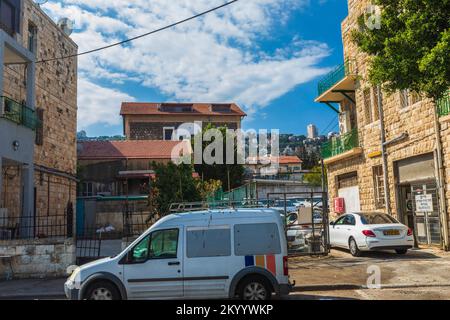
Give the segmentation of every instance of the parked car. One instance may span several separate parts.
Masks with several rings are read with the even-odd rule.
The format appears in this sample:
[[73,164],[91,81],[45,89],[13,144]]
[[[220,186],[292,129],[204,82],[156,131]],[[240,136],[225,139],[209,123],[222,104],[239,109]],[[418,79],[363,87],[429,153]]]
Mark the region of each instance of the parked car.
[[245,300],[260,300],[269,299],[273,293],[280,295],[288,294],[291,287],[289,281],[287,259],[287,243],[282,219],[276,210],[266,209],[213,210],[170,215],[161,219],[117,256],[103,259],[87,264],[76,269],[65,283],[65,295],[71,299],[113,300],[120,299],[201,299],[238,297]]
[[306,244],[305,238],[305,234],[306,234],[304,230],[297,228],[288,228],[287,233],[288,249],[294,250],[298,250],[304,248]]
[[346,214],[342,216],[334,222],[330,223],[329,234],[330,232],[330,245],[333,247],[341,247],[349,250],[353,256],[360,256],[362,251],[394,250],[399,254],[406,254],[408,250],[414,246],[414,240],[412,230],[387,214],[375,212],[363,212],[359,213],[354,213]]

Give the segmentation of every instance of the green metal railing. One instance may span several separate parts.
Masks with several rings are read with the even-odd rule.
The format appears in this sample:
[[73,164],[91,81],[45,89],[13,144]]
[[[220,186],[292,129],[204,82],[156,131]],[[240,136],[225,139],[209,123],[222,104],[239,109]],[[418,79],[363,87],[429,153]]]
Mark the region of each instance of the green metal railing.
[[359,146],[358,132],[356,128],[351,131],[338,137],[331,138],[331,140],[323,144],[322,143],[321,151],[323,159],[326,159],[343,153]]
[[20,125],[22,125],[33,130],[37,129],[41,125],[39,119],[38,119],[35,111],[20,103],[15,101],[10,98],[4,96],[0,96],[0,102],[1,110],[3,111],[0,115],[3,118],[7,119]]
[[450,114],[450,88],[446,93],[444,97],[440,99],[437,103],[438,111],[439,116],[445,116]]
[[355,61],[352,59],[348,59],[345,63],[339,66],[329,73],[321,80],[319,81],[318,86],[318,94],[319,96],[328,90],[334,85],[343,79],[347,76],[355,73]]

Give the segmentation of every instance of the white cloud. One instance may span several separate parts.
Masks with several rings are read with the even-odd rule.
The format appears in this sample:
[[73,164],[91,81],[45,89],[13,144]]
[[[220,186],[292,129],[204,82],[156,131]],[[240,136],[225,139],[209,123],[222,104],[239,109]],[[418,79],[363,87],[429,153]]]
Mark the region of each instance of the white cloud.
[[90,125],[101,123],[109,125],[116,125],[120,124],[119,112],[120,112],[121,101],[134,101],[133,97],[127,94],[114,89],[103,87],[93,83],[81,77],[78,84],[78,91],[81,92],[78,103],[79,107],[78,114],[78,130],[86,129]]
[[[89,102],[97,104],[99,95],[94,91],[105,89],[93,82],[100,80],[114,84],[132,81],[142,86],[157,89],[171,100],[218,101],[234,101],[244,106],[250,115],[300,84],[305,83],[329,70],[317,66],[321,59],[330,53],[326,44],[297,37],[283,47],[267,52],[260,48],[262,41],[273,38],[272,33],[285,22],[293,10],[304,8],[311,0],[243,0],[204,17],[128,44],[80,57],[79,64],[82,81],[91,90],[79,90],[80,110],[80,115],[89,116],[84,110]],[[226,0],[198,0],[194,1],[176,0],[133,0],[66,0],[58,1],[54,0],[43,6],[52,17],[68,17],[75,20],[77,30],[72,36],[77,43],[81,52],[141,34],[222,4]],[[112,115],[105,115],[89,122],[108,119],[107,123],[118,123],[119,117],[117,113]],[[117,107],[126,94],[116,91],[108,100],[115,98]],[[79,122],[85,124],[87,118]],[[95,97],[88,97],[92,93]]]

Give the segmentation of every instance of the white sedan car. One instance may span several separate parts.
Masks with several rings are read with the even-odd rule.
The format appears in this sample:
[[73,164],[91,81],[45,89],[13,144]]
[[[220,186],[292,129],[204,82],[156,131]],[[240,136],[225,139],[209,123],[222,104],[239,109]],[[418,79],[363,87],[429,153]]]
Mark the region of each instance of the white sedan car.
[[384,213],[370,212],[354,213],[346,214],[342,216],[334,222],[330,223],[329,234],[330,232],[330,243],[331,247],[339,247],[349,249],[352,256],[360,256],[362,251],[394,250],[399,254],[406,254],[408,249],[414,247],[414,240],[412,230],[406,226],[400,223],[392,217]]

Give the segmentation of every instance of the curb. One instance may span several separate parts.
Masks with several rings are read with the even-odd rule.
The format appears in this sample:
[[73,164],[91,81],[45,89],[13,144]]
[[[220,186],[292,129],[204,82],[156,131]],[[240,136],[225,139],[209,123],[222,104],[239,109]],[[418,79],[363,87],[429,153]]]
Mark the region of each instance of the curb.
[[[331,285],[319,285],[297,286],[293,287],[292,292],[298,292],[319,291],[329,291],[352,290],[370,290],[374,288],[370,288],[365,285],[338,284]],[[444,287],[450,287],[450,283],[445,283],[443,284],[413,284],[385,285],[381,285],[380,288],[375,288],[376,289],[392,289],[413,288],[430,288],[437,287],[435,288]]]

